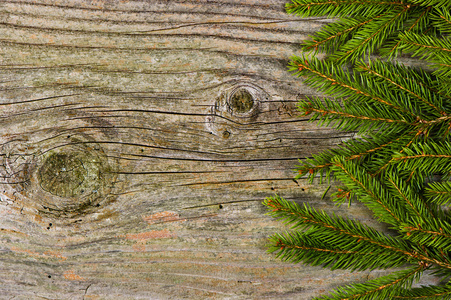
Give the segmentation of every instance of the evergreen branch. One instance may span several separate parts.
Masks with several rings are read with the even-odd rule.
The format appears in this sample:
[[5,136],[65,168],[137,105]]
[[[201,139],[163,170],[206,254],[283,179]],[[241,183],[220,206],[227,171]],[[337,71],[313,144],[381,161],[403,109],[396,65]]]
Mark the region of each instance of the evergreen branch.
[[401,29],[404,21],[408,16],[408,12],[411,6],[405,6],[402,10],[398,11],[395,10],[390,12],[391,14],[390,18],[379,19],[366,25],[350,40],[342,47],[336,51],[331,57],[334,61],[341,63],[348,60],[350,61],[354,61],[361,56],[368,55],[367,51],[373,52],[376,48],[381,46],[384,41],[393,33]]
[[423,6],[431,6],[435,7],[440,8],[442,7],[447,8],[451,7],[451,3],[447,0],[409,0],[409,2]]
[[451,73],[450,69],[444,66],[451,64],[451,39],[447,38],[440,38],[432,36],[421,35],[413,32],[408,33],[400,33],[399,37],[401,41],[399,48],[405,52],[412,53],[413,56],[418,56],[431,62],[438,69],[434,72],[443,76],[449,76]]
[[[442,99],[438,95],[418,84],[419,79],[417,75],[415,79],[407,77],[410,72],[404,67],[398,64],[394,65],[380,61],[371,61],[366,64],[360,63],[356,64],[356,69],[366,76],[375,77],[381,79],[383,83],[388,84],[407,93],[409,95],[417,99],[422,103],[426,105],[426,108],[431,108],[440,115],[447,115],[442,106]],[[422,112],[422,109],[413,109],[409,109],[412,111]]]
[[428,200],[434,203],[436,203],[442,205],[448,205],[451,200],[451,182],[447,181],[443,181],[445,182],[437,182],[429,183],[429,184],[425,191],[425,195]]
[[438,55],[436,54],[450,55],[449,52],[451,52],[451,41],[446,39],[442,39],[431,36],[420,35],[416,33],[410,32],[408,33],[401,33],[400,36],[401,42],[405,43],[404,48],[407,51],[412,52],[416,56],[420,56],[423,58],[433,54]]
[[415,216],[417,220],[421,221],[422,225],[426,223],[428,219],[432,219],[435,217],[434,215],[423,201],[418,195],[418,191],[412,190],[411,186],[406,184],[399,176],[396,172],[388,172],[387,177],[387,186],[390,190],[392,195],[397,196],[398,199],[406,205],[404,205],[409,211],[413,220]]
[[402,265],[403,256],[397,253],[387,252],[381,249],[374,249],[374,251],[348,250],[349,246],[343,249],[327,244],[322,239],[318,239],[313,232],[305,232],[293,231],[282,234],[276,234],[270,238],[270,243],[268,252],[272,253],[275,252],[277,257],[283,260],[295,263],[303,262],[313,266],[321,265],[324,267],[329,267],[333,270],[337,269],[364,270],[379,268],[385,269]]
[[451,13],[449,9],[437,8],[436,6],[435,11],[435,12],[432,16],[433,23],[431,24],[434,26],[438,29],[439,29],[441,33],[451,33]]
[[420,299],[429,300],[451,300],[451,285],[447,284],[446,286],[423,286],[420,288],[415,288],[403,291],[403,295],[393,296],[393,299],[422,300]]
[[[411,141],[411,137],[407,134],[399,136],[387,134],[382,136],[369,134],[367,137],[343,142],[344,146],[337,148],[327,150],[304,161],[298,161],[302,164],[295,167],[299,175],[295,178],[299,178],[305,174],[309,174],[309,179],[311,183],[314,178],[320,172],[329,179],[331,172],[330,168],[333,164],[332,161],[334,157],[339,156],[345,157],[345,160],[362,160],[371,161],[370,158],[366,159],[367,156],[375,155],[379,156],[377,160],[379,164],[382,162],[388,163],[391,157],[384,158],[384,152],[390,153],[393,149],[400,150],[405,143],[401,142],[406,140]],[[375,172],[381,168],[377,165],[367,170],[370,172]]]
[[354,162],[336,158],[333,162],[334,164],[331,168],[334,172],[335,177],[343,183],[357,196],[358,200],[365,204],[375,215],[379,220],[396,226],[401,223],[406,222],[410,219],[410,216],[406,214],[404,209],[400,202],[394,200],[387,192],[387,191],[378,179],[372,177],[361,167]]
[[304,41],[302,45],[304,51],[308,51],[315,50],[315,54],[321,47],[321,51],[326,53],[330,53],[344,43],[351,34],[364,25],[376,19],[381,17],[381,15],[375,17],[371,18],[353,17],[355,18],[342,18],[338,21],[334,23],[325,26],[318,32],[314,36],[310,36],[312,40]]
[[393,156],[392,163],[397,163],[401,167],[408,170],[414,170],[418,173],[425,174],[443,174],[451,172],[451,146],[448,142],[438,143],[432,141],[427,143],[418,143],[414,144],[409,148],[405,148],[403,153],[398,153]]
[[358,15],[365,16],[377,14],[381,13],[391,8],[396,7],[405,8],[412,5],[410,5],[401,0],[386,1],[368,0],[293,0],[292,3],[286,4],[286,9],[288,14],[295,14],[300,17],[321,16],[326,16],[330,17],[339,16],[353,16]]
[[[337,129],[353,131],[364,137],[344,142],[339,148],[326,151],[305,160],[297,168],[300,175],[309,174],[310,182],[318,174],[335,177],[346,185],[335,196],[354,197],[365,204],[379,220],[393,225],[402,234],[396,237],[388,236],[358,222],[316,211],[305,203],[303,208],[276,196],[265,201],[273,216],[290,224],[295,231],[273,237],[270,250],[283,259],[327,267],[357,270],[389,267],[403,262],[418,264],[416,267],[363,283],[341,288],[316,300],[433,299],[451,299],[451,286],[411,288],[414,279],[418,278],[425,269],[433,267],[436,274],[446,278],[451,275],[451,216],[439,206],[449,203],[451,198],[451,182],[425,183],[424,176],[444,175],[445,180],[451,178],[451,58],[451,40],[446,34],[451,33],[451,0],[294,0],[286,6],[288,12],[304,16],[343,16],[338,22],[327,25],[309,41],[303,44],[303,49],[326,52],[332,54],[327,61],[294,57],[290,68],[296,75],[305,77],[305,83],[331,96],[343,98],[338,100],[314,98],[299,102],[299,110],[321,125],[332,125]],[[355,62],[358,57],[371,55],[377,49],[390,57],[405,53],[428,59],[436,69],[432,74],[384,62],[357,63],[357,67],[350,71],[342,65],[331,63],[330,58],[340,63]]]
[[331,296],[316,297],[314,300],[355,300],[353,299],[366,300],[375,299],[374,296],[378,299],[391,299],[392,296],[398,295],[401,288],[410,288],[413,282],[418,280],[424,269],[422,265],[415,267],[400,271],[362,283],[358,283],[338,288],[331,292]]
[[[300,102],[298,108],[305,115],[311,114],[311,120],[318,120],[320,125],[329,125],[333,122],[335,128],[345,131],[356,131],[359,133],[365,133],[372,130],[379,131],[390,125],[394,128],[399,132],[406,130],[411,123],[405,120],[395,112],[388,110],[381,106],[377,107],[366,103],[347,105],[345,102],[342,107],[331,99],[307,98],[308,101]],[[385,117],[377,117],[379,116],[387,116]]]
[[[409,139],[407,143],[402,145],[400,143],[398,150],[394,149],[393,148],[393,152],[398,152],[399,149],[399,153],[403,153],[404,149],[410,147],[411,144],[417,139],[419,135],[421,135],[423,131],[421,130],[419,130],[413,137]],[[391,159],[384,164],[385,165],[380,166],[378,170],[373,174],[373,176],[377,176],[383,173],[393,162],[393,158],[391,158]]]
[[[451,225],[444,221],[438,220],[434,218],[430,220],[436,224],[426,224],[430,229],[426,229],[422,228],[419,224],[414,226],[410,225],[411,226],[406,225],[406,226],[400,228],[402,232],[405,232],[407,239],[412,242],[440,249],[444,251],[447,251],[451,249],[451,234],[449,234],[451,229]],[[442,258],[447,261],[449,261],[449,257],[447,253],[442,252]]]
[[347,220],[339,216],[329,216],[323,212],[319,213],[307,204],[302,208],[294,202],[290,202],[278,196],[267,198],[263,203],[271,210],[268,214],[289,224],[295,224],[291,227],[300,230],[310,228],[314,228],[315,232],[309,231],[310,234],[316,233],[320,240],[326,243],[339,245],[344,250],[349,246],[348,250],[356,251],[356,248],[367,249],[369,245],[372,245],[371,250],[375,251],[381,248],[396,254],[416,260],[423,260],[422,256],[409,251],[408,245],[402,240],[392,237],[387,236],[369,227],[354,221]]
[[418,117],[410,111],[398,105],[396,101],[389,102],[392,99],[385,99],[381,97],[370,88],[366,88],[372,84],[363,76],[357,72],[353,72],[351,76],[340,67],[336,67],[334,63],[326,61],[321,61],[315,58],[308,60],[304,57],[293,57],[290,66],[290,70],[299,76],[307,76],[306,83],[311,86],[317,88],[322,91],[331,96],[338,97],[349,97],[348,102],[374,102],[380,104],[386,105],[392,108],[400,114],[408,115],[414,120]]
[[[412,32],[410,31],[419,32],[423,30],[424,30],[429,22],[430,14],[432,7],[426,7],[426,9],[421,9],[420,14],[416,17],[413,20],[412,25],[411,25],[404,31],[407,32]],[[396,39],[394,40],[395,44],[394,45],[390,45],[390,43],[387,43],[387,46],[380,49],[381,53],[390,56],[388,57],[396,56],[402,51],[398,49],[401,42],[396,35]],[[410,16],[409,20],[406,21],[406,23],[411,22],[410,18],[414,16]]]

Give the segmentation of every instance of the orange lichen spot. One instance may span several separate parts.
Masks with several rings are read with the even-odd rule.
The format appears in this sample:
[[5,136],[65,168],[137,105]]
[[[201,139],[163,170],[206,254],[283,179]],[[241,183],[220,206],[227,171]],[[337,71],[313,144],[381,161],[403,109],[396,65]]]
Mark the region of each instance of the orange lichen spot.
[[25,234],[25,233],[10,229],[0,228],[0,232],[6,233],[17,234],[25,236],[28,236],[28,234]]
[[26,249],[21,249],[17,247],[11,247],[10,250],[17,253],[21,253],[26,254],[33,257],[38,258],[46,258],[48,259],[52,258],[56,258],[60,260],[66,260],[67,258],[63,256],[60,252],[54,251],[46,251],[43,253],[41,253],[33,251]]
[[147,222],[149,225],[157,223],[161,223],[177,221],[184,221],[184,219],[180,219],[179,215],[175,212],[169,211],[165,211],[143,217],[143,220]]
[[175,237],[173,233],[166,229],[162,230],[155,230],[147,232],[144,232],[136,234],[129,234],[125,235],[126,239],[135,240],[144,240],[153,239],[170,238]]
[[57,258],[61,260],[65,260],[68,258],[64,256],[63,256],[61,252],[57,251],[53,251],[49,250],[50,251],[45,251],[44,254],[45,255],[52,257],[53,257]]
[[38,252],[33,251],[26,249],[22,249],[13,246],[9,249],[14,252],[19,253],[27,254],[34,257],[42,257],[43,255],[38,253]]
[[132,247],[134,251],[139,252],[145,252],[146,250],[146,241],[144,240],[143,240],[136,242],[137,243],[132,246]]
[[64,278],[68,280],[81,281],[85,281],[86,279],[74,273],[74,270],[68,270],[63,273]]

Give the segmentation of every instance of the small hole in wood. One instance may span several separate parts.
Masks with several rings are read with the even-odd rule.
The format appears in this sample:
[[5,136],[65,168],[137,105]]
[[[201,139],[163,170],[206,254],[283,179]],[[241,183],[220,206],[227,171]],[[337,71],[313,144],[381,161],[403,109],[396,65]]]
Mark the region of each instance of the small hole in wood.
[[223,133],[223,138],[228,139],[230,137],[231,133],[229,131],[225,130]]
[[221,204],[219,204],[219,209],[222,209],[223,207],[223,205]]

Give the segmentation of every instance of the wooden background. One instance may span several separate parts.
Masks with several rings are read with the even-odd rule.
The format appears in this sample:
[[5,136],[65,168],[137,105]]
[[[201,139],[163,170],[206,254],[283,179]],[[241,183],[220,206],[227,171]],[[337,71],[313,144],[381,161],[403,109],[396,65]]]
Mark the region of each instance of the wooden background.
[[[0,6],[0,299],[309,299],[341,284],[364,280],[380,275],[380,271],[352,273],[281,262],[266,252],[265,245],[270,234],[287,229],[267,216],[261,200],[275,194],[300,202],[310,201],[315,207],[355,218],[374,225],[369,213],[359,205],[337,208],[327,198],[320,200],[326,185],[308,185],[305,180],[293,181],[293,170],[297,160],[335,145],[351,136],[309,123],[296,113],[296,100],[316,93],[286,71],[289,57],[300,52],[298,44],[328,21],[319,19],[302,20],[284,13],[285,1],[273,0],[166,1],[66,0],[1,0]],[[57,157],[73,160],[58,165]],[[249,112],[235,102],[247,102]]]

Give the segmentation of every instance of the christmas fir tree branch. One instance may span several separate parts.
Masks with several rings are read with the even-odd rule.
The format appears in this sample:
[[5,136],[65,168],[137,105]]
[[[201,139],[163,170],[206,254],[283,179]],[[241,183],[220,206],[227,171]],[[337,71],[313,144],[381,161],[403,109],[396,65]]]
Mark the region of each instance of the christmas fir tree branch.
[[[403,31],[408,32],[421,32],[425,30],[430,21],[431,16],[430,12],[433,7],[428,7],[424,8],[420,7],[420,8],[413,9],[410,13],[409,18],[405,22],[404,26],[408,28]],[[400,41],[397,34],[395,34],[395,38],[392,40],[387,39],[385,45],[382,45],[380,49],[380,53],[386,56],[391,57],[396,57],[401,54],[401,49],[399,49]]]
[[330,161],[336,156],[340,156],[345,157],[345,160],[359,160],[372,161],[368,156],[376,156],[377,158],[373,162],[368,169],[368,172],[375,172],[380,169],[380,166],[388,163],[391,158],[391,153],[395,150],[401,150],[408,142],[412,141],[412,137],[408,133],[400,136],[395,134],[377,135],[368,134],[367,136],[359,139],[353,139],[348,141],[344,141],[342,147],[327,150],[304,160],[300,160],[301,165],[296,166],[296,170],[299,174],[296,179],[306,174],[309,174],[309,180],[311,183],[318,173],[322,173],[321,178],[323,177],[330,178],[331,172],[330,167],[334,164]]
[[447,38],[440,38],[432,36],[422,35],[412,32],[407,33],[400,33],[399,37],[401,41],[400,47],[403,51],[427,60],[431,62],[437,69],[434,73],[445,77],[449,76],[451,71],[445,66],[451,64],[451,39]]
[[[451,39],[446,35],[451,33],[451,0],[295,0],[286,6],[288,12],[306,17],[313,16],[343,17],[336,22],[329,24],[302,45],[304,50],[322,51],[329,55],[324,62],[314,58],[296,57],[292,59],[290,70],[299,76],[304,76],[306,84],[336,99],[307,98],[299,103],[299,111],[322,125],[332,125],[336,129],[356,132],[359,138],[345,142],[337,148],[325,151],[303,161],[296,168],[300,176],[307,174],[311,182],[316,176],[339,179],[345,186],[332,196],[342,197],[336,201],[340,203],[351,197],[359,200],[372,211],[379,221],[391,224],[390,228],[399,231],[397,236],[386,235],[356,221],[318,211],[306,204],[302,207],[277,196],[264,201],[272,216],[292,225],[292,231],[272,236],[270,250],[282,259],[326,267],[359,270],[400,266],[401,261],[414,267],[366,282],[339,288],[330,294],[316,299],[364,300],[375,299],[451,299],[451,285],[415,288],[411,287],[413,281],[419,278],[425,269],[431,269],[444,278],[451,276],[451,215],[440,206],[451,202],[451,182],[431,182],[438,175],[451,178],[451,68]],[[379,51],[390,58],[406,53],[429,60],[437,70],[431,73],[381,61],[359,61]],[[354,69],[341,63],[354,63]]]
[[332,294],[329,296],[323,296],[314,298],[314,300],[356,300],[385,299],[391,299],[395,296],[400,294],[402,288],[410,288],[414,281],[418,281],[425,268],[422,264],[418,266],[409,268],[409,269],[400,271],[362,283],[358,283],[337,288],[329,294]]
[[320,265],[324,267],[328,267],[332,270],[339,269],[350,269],[351,271],[360,270],[372,270],[376,268],[380,268],[385,269],[393,267],[397,267],[405,264],[403,256],[396,253],[388,252],[383,249],[354,249],[352,250],[344,249],[328,244],[323,240],[318,238],[311,232],[290,231],[284,234],[276,234],[270,238],[270,243],[269,252],[275,252],[277,257],[283,260],[295,263],[302,262],[315,266]]
[[393,299],[406,300],[451,300],[451,285],[448,284],[444,286],[423,286],[420,288],[406,289],[402,291],[402,295],[393,296]]
[[286,4],[286,9],[289,14],[294,14],[300,17],[321,16],[326,16],[330,17],[339,16],[353,16],[358,15],[362,16],[375,15],[382,13],[393,8],[406,8],[410,5],[401,0],[386,1],[368,0],[293,0],[292,3]]
[[390,195],[386,187],[377,179],[371,176],[363,168],[353,161],[345,161],[341,158],[336,157],[333,161],[333,165],[331,168],[336,178],[346,185],[352,192],[358,200],[365,204],[374,214],[380,221],[388,223],[397,226],[401,223],[408,222],[415,214],[411,215],[411,210],[405,209],[406,204],[400,201]]
[[423,224],[427,224],[429,219],[434,219],[436,216],[427,205],[423,199],[418,195],[418,189],[414,189],[413,185],[406,184],[404,180],[399,176],[398,172],[387,172],[385,179],[387,183],[385,185],[390,192],[390,194],[397,198],[399,202],[405,203],[404,207],[408,210],[411,217],[407,222],[413,222]]
[[449,8],[451,7],[451,3],[447,0],[409,0],[409,2],[420,5],[425,6],[433,6],[439,8]]
[[[418,84],[419,80],[418,76],[411,78],[408,69],[398,64],[393,64],[380,61],[370,61],[367,63],[358,63],[355,68],[365,76],[378,79],[386,85],[392,86],[396,90],[401,90],[410,96],[406,104],[409,110],[422,116],[425,116],[425,110],[429,112],[432,116],[439,117],[446,114],[442,106],[443,100],[441,96],[433,92],[429,89],[425,89],[423,85]],[[424,104],[416,108],[411,108],[415,103],[411,97],[418,99],[417,103]],[[392,88],[389,92],[393,92]]]
[[[435,219],[431,219],[436,223],[432,225],[431,222],[423,226],[428,227],[428,229],[423,228],[420,224],[410,225],[406,225],[403,227],[401,227],[401,231],[405,233],[408,240],[414,243],[420,244],[431,247],[443,250],[444,251],[449,251],[451,248],[451,234],[449,233],[451,229],[451,224],[447,223],[447,222]],[[447,253],[443,252],[442,251],[441,258],[449,261],[449,257]]]
[[263,202],[270,210],[268,214],[288,224],[292,224],[292,229],[301,230],[314,227],[318,234],[326,233],[329,236],[321,236],[326,243],[329,241],[334,242],[343,247],[349,247],[352,243],[351,250],[360,245],[373,245],[372,250],[383,248],[387,251],[397,254],[415,257],[409,251],[409,247],[403,240],[387,236],[369,227],[354,221],[347,220],[339,216],[329,216],[323,212],[318,212],[307,204],[301,207],[293,202],[290,202],[278,196],[268,198]]
[[[303,208],[293,202],[290,202],[278,196],[265,199],[263,204],[267,206],[269,210],[268,214],[288,224],[292,224],[292,228],[300,231],[307,229],[307,233],[312,237],[329,245],[336,247],[341,250],[358,251],[373,253],[376,251],[384,251],[392,254],[392,262],[397,263],[402,260],[409,262],[416,262],[424,264],[434,264],[451,270],[451,262],[438,255],[434,255],[426,250],[412,248],[413,244],[408,244],[401,239],[395,237],[387,236],[373,229],[358,222],[345,219],[339,216],[334,215],[330,216],[322,212],[318,212],[305,203]],[[271,245],[275,251],[278,249],[282,251],[285,250],[277,246],[277,239],[272,241],[276,243]]]
[[435,182],[429,183],[426,189],[424,194],[429,201],[442,205],[450,205],[449,203],[451,200],[451,182],[447,181],[442,181],[444,182]]
[[386,14],[387,18],[379,19],[367,24],[360,29],[351,40],[350,40],[342,47],[336,50],[330,58],[337,63],[342,63],[346,61],[354,61],[366,56],[381,46],[393,32],[395,32],[403,27],[403,22],[407,19],[410,6],[407,6],[400,10],[394,10]]
[[329,125],[333,121],[335,128],[345,131],[355,131],[360,134],[373,131],[381,131],[389,127],[398,132],[402,132],[408,130],[411,124],[395,111],[385,108],[387,107],[370,105],[366,102],[359,105],[355,104],[350,105],[345,102],[341,105],[335,101],[327,98],[322,99],[316,98],[307,98],[308,101],[300,102],[298,109],[306,115],[311,115],[311,120],[316,120],[321,125]]
[[346,72],[342,67],[338,66],[331,62],[321,61],[315,58],[308,60],[304,57],[293,57],[290,65],[290,69],[296,76],[305,76],[307,84],[331,96],[338,97],[346,96],[348,102],[367,102],[383,104],[388,106],[401,114],[410,116],[412,120],[418,119],[416,115],[404,108],[397,105],[398,99],[385,99],[379,96],[377,91],[371,88],[373,83],[358,72]]
[[450,34],[451,32],[451,13],[449,9],[441,8],[435,8],[434,13],[431,17],[432,21],[432,25],[438,29],[443,34]]
[[403,153],[395,153],[392,159],[392,164],[395,164],[400,167],[407,170],[414,170],[418,173],[423,175],[444,174],[451,172],[451,145],[446,142],[439,143],[430,141],[427,143],[418,143],[412,144],[410,148],[405,148]]
[[336,49],[346,42],[354,32],[364,25],[384,15],[380,15],[375,17],[369,18],[358,17],[350,18],[342,18],[336,22],[332,24],[326,25],[318,32],[314,36],[310,36],[311,40],[304,41],[302,45],[304,51],[309,51],[314,50],[316,54],[319,49],[325,53],[332,53]]

